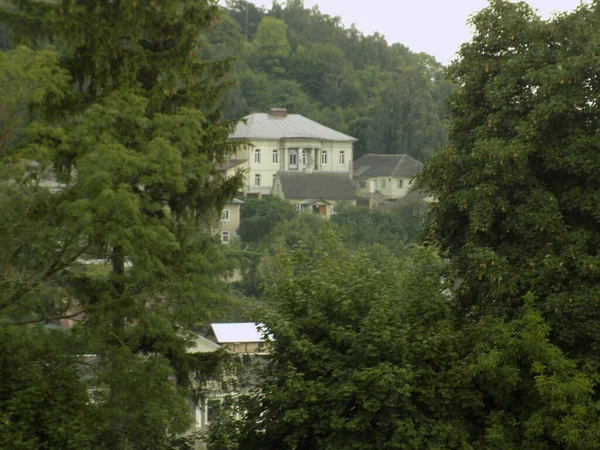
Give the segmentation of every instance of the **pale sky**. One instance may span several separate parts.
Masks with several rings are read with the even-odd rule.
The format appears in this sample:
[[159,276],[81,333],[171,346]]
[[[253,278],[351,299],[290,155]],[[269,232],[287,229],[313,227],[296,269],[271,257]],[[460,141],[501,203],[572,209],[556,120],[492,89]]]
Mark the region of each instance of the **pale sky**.
[[[354,23],[359,30],[365,34],[377,32],[384,35],[389,43],[400,42],[415,52],[425,52],[435,56],[437,60],[445,65],[452,59],[459,46],[470,39],[470,30],[466,22],[471,14],[487,6],[487,0],[315,0],[304,0],[305,8],[311,8],[317,4],[321,12],[334,16],[340,16],[345,26],[349,26]],[[552,13],[574,10],[582,0],[530,0],[526,3],[539,10],[543,18],[549,18]],[[270,0],[251,0],[256,4],[270,8],[272,4]]]

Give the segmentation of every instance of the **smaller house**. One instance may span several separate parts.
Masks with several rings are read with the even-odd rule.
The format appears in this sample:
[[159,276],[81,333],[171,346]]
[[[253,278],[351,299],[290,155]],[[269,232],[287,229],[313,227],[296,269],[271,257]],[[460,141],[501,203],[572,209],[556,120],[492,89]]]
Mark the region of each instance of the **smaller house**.
[[[209,353],[218,351],[223,348],[243,359],[252,360],[256,357],[261,358],[268,354],[268,347],[260,330],[260,324],[254,323],[212,323],[205,337],[197,335],[192,347],[187,350],[191,353]],[[188,431],[193,432],[201,431],[218,417],[222,402],[228,396],[240,394],[237,390],[224,390],[220,382],[216,380],[209,380],[200,400],[195,402],[190,399],[190,406],[194,412],[195,418],[195,425]],[[245,374],[222,374],[235,378],[252,376],[252,365],[245,365]],[[206,448],[206,444],[200,440],[196,443],[197,448]],[[241,392],[248,392],[246,388]]]
[[268,349],[262,333],[259,329],[260,325],[255,323],[212,323],[205,338],[227,349],[235,354],[246,355],[264,355],[268,353]]
[[335,213],[336,206],[343,202],[356,206],[356,190],[353,182],[348,173],[316,172],[287,172],[281,171],[277,173],[272,194],[285,199],[296,205],[298,212],[310,212],[328,217]]
[[221,216],[219,224],[219,236],[222,243],[226,244],[230,242],[233,237],[237,235],[237,231],[240,225],[241,215],[241,206],[244,202],[238,199],[233,199],[231,202],[227,203],[221,212]]
[[358,195],[362,197],[371,197],[376,193],[385,201],[392,201],[403,197],[407,195],[412,184],[412,178],[420,172],[423,168],[423,164],[410,156],[405,154],[367,154],[357,159],[354,163],[353,179],[358,183]]

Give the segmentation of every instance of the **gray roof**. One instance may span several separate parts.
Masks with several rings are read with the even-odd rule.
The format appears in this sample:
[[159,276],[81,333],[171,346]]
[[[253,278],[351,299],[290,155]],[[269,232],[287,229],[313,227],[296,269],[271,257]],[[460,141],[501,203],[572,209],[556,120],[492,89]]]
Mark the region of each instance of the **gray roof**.
[[247,159],[227,159],[227,160],[217,164],[216,166],[216,170],[219,171],[225,171],[229,169],[237,166],[249,160]]
[[368,154],[359,158],[353,163],[354,171],[354,176],[361,179],[381,176],[396,177],[403,177],[405,178],[414,176],[422,170],[423,164],[410,156],[405,154]]
[[285,199],[319,199],[342,200],[354,200],[356,197],[356,190],[352,181],[348,173],[316,172],[309,173],[301,172],[279,171],[278,175]]
[[276,116],[265,113],[254,113],[244,117],[245,123],[241,121],[237,125],[233,134],[230,135],[230,139],[309,139],[332,141],[355,142],[357,139],[327,127],[298,114],[288,114],[284,116]]

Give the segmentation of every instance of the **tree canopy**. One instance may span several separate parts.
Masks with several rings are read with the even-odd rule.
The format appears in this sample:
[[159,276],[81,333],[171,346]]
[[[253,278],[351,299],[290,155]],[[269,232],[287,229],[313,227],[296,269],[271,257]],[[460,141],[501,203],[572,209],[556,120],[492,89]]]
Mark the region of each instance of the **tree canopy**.
[[381,34],[366,36],[353,27],[345,28],[339,18],[321,13],[317,7],[306,9],[301,1],[287,1],[284,6],[275,2],[270,10],[261,9],[248,2],[229,1],[222,11],[220,23],[205,33],[208,41],[205,51],[211,60],[234,59],[233,74],[239,84],[228,92],[225,103],[227,117],[239,117],[254,111],[264,111],[271,107],[286,107],[290,112],[301,114],[359,139],[355,147],[355,158],[367,153],[406,153],[420,159],[426,159],[446,143],[445,100],[454,85],[443,78],[443,66],[429,55],[413,53],[400,43],[389,45]]
[[[211,1],[169,1],[159,2],[57,2],[15,1],[13,7],[0,10],[0,19],[8,26],[14,43],[27,45],[1,54],[0,77],[3,104],[9,107],[8,139],[2,140],[0,194],[2,283],[0,291],[0,322],[15,334],[20,326],[36,337],[35,325],[73,319],[77,325],[64,335],[66,341],[77,340],[77,354],[95,355],[85,374],[68,365],[57,349],[46,356],[60,358],[56,365],[59,379],[77,379],[72,396],[66,383],[40,392],[76,408],[83,402],[95,411],[100,431],[96,448],[176,448],[191,422],[189,400],[195,398],[208,369],[201,356],[186,351],[195,335],[191,332],[228,309],[228,288],[222,280],[232,267],[207,227],[239,187],[239,177],[223,180],[213,166],[235,150],[228,137],[233,123],[222,120],[218,102],[230,84],[227,62],[206,62],[201,53],[203,32],[215,21],[219,10]],[[22,442],[34,442],[43,431],[26,425],[25,414],[2,413],[11,432],[22,426]],[[20,380],[7,404],[24,401],[27,380]],[[57,438],[47,442],[48,448],[76,448]],[[35,364],[45,364],[44,356],[40,352],[30,357]],[[31,384],[40,377],[32,370]],[[80,420],[77,414],[64,420]],[[73,437],[83,444],[85,437]]]

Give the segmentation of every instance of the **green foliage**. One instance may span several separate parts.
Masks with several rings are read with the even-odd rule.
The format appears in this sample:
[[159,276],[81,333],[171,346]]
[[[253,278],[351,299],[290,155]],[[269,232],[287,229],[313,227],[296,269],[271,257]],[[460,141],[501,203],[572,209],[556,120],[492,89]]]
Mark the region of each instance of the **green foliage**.
[[4,326],[0,328],[0,422],[0,449],[35,450],[42,448],[52,450],[100,449],[105,448],[99,439],[104,430],[98,411],[90,402],[85,384],[80,377],[86,369],[85,363],[75,356],[65,333],[41,327],[27,328]]
[[255,394],[238,397],[232,407],[242,418],[227,414],[211,431],[211,448],[218,449],[440,449],[538,449],[551,448],[592,449],[597,447],[600,415],[594,393],[599,379],[593,369],[581,367],[551,342],[551,330],[529,293],[511,320],[473,314],[466,318],[459,305],[441,285],[444,266],[432,249],[414,248],[401,260],[383,253],[374,265],[371,254],[344,250],[330,234],[325,233],[311,249],[302,246],[281,255],[264,283],[268,308],[261,319],[272,339],[271,352],[261,370]]
[[406,251],[407,247],[415,241],[420,231],[428,206],[422,203],[386,210],[372,210],[357,208],[353,208],[341,211],[331,217],[331,221],[337,234],[346,245],[355,248],[362,248],[376,244],[385,247],[394,254],[399,255]]
[[349,252],[340,248],[330,236],[322,237],[312,251],[302,248],[282,256],[272,277],[265,282],[267,299],[272,308],[262,320],[274,338],[269,365],[263,370],[258,397],[243,399],[246,416],[240,423],[233,422],[227,434],[235,444],[227,448],[367,449],[392,448],[418,448],[415,443],[430,431],[439,445],[427,448],[455,448],[442,443],[461,438],[461,422],[451,417],[442,405],[436,412],[447,425],[435,429],[431,420],[416,406],[423,402],[432,407],[439,402],[429,389],[435,384],[443,396],[451,396],[460,382],[457,374],[445,369],[454,362],[454,355],[446,349],[457,345],[448,303],[438,290],[439,262],[431,252],[418,251],[413,260],[402,263],[392,257],[379,269],[374,267],[366,254]]
[[256,245],[266,240],[273,229],[281,222],[293,219],[297,214],[293,205],[289,202],[275,196],[266,196],[261,199],[255,199],[249,198],[245,199],[242,208],[240,226],[238,233],[240,237],[244,242]]
[[600,111],[595,101],[597,87],[592,81],[596,75],[594,55],[600,11],[597,2],[545,22],[524,4],[495,1],[472,19],[477,31],[473,40],[462,47],[459,60],[450,68],[450,74],[460,87],[450,102],[452,147],[439,153],[426,168],[422,178],[438,201],[433,205],[429,229],[432,237],[451,260],[453,272],[461,281],[457,297],[465,307],[476,305],[494,314],[508,317],[526,292],[533,291],[543,300],[538,306],[553,328],[553,340],[570,356],[595,367],[599,367],[598,350],[598,252],[600,241],[597,201],[600,186],[597,173],[600,166],[597,126]]
[[[13,135],[28,123],[19,140],[5,141],[8,151],[0,154],[3,170],[0,177],[1,257],[0,323],[15,325],[50,322],[70,318],[77,318],[77,326],[66,334],[78,336],[77,352],[95,355],[94,368],[80,386],[94,389],[93,417],[101,431],[96,448],[175,448],[186,444],[176,435],[186,430],[191,420],[188,399],[216,366],[202,365],[186,351],[194,339],[188,331],[229,312],[232,301],[223,280],[233,266],[207,231],[217,212],[238,190],[240,177],[225,180],[216,173],[214,161],[223,161],[235,148],[227,139],[233,123],[220,120],[219,100],[231,83],[227,78],[227,63],[212,63],[201,58],[201,36],[217,17],[217,7],[211,2],[170,0],[159,2],[102,2],[89,9],[87,2],[14,1],[16,7],[1,13],[1,19],[10,25],[14,41],[30,45],[1,55],[0,76],[4,87],[16,87],[12,93],[2,89],[2,99],[24,111],[37,111],[35,116],[25,114],[9,124]],[[2,422],[12,431],[20,422],[23,442],[36,440],[34,414]],[[49,401],[64,399],[64,407],[79,410],[80,397],[68,397],[58,390],[46,393]],[[58,54],[39,48],[51,41],[61,50]],[[27,81],[20,90],[16,75]],[[77,448],[65,440],[65,448]],[[53,359],[59,352],[48,353]]]
[[[228,117],[266,110],[271,107],[286,107],[291,113],[298,113],[358,138],[354,157],[367,153],[407,153],[419,159],[425,159],[446,144],[445,101],[454,86],[443,78],[443,67],[429,55],[413,53],[400,44],[389,45],[380,34],[365,36],[355,28],[345,29],[340,18],[322,14],[317,7],[306,9],[301,1],[289,1],[282,5],[275,3],[269,11],[257,9],[252,3],[230,1],[221,15],[229,17],[207,33],[207,53],[212,60],[235,57],[234,72],[239,84],[230,90],[226,99]],[[239,29],[231,23],[231,18],[237,22]]]
[[285,71],[283,65],[285,61],[289,56],[291,49],[286,35],[287,29],[287,25],[281,20],[268,16],[263,18],[258,27],[255,39],[253,40],[254,50],[254,57],[259,66],[275,75],[282,75]]

